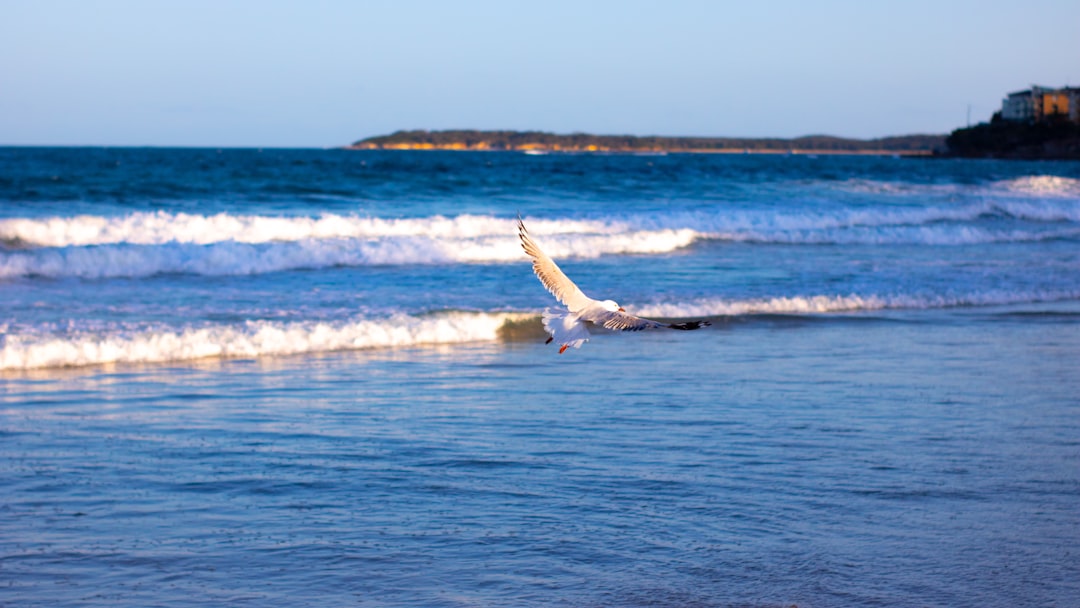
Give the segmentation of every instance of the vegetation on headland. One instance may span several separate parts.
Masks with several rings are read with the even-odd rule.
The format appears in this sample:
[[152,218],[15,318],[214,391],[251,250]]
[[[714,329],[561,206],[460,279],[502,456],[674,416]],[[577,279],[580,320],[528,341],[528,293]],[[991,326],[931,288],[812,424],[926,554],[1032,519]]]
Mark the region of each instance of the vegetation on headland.
[[564,135],[536,131],[412,130],[363,139],[351,145],[351,149],[398,150],[440,150],[635,153],[778,153],[928,155],[944,149],[945,135],[908,135],[865,140],[816,135],[788,139],[768,138],[688,137],[572,134]]
[[1034,122],[1020,122],[1003,120],[998,112],[990,122],[955,130],[946,139],[947,151],[944,155],[954,157],[1044,160],[1056,159],[1065,160],[1080,160],[1080,124],[1061,120]]

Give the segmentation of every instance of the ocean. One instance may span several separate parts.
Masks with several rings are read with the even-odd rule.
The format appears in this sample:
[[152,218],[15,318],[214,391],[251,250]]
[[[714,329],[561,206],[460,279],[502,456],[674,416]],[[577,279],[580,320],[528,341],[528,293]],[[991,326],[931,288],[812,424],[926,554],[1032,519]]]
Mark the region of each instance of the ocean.
[[[1080,163],[808,155],[598,155],[266,149],[0,148],[0,606],[981,606],[1080,606]],[[664,320],[710,320],[702,331],[593,332],[590,342],[563,354],[546,342],[539,315],[555,303],[533,274],[515,233],[519,214],[535,239],[591,297],[616,300],[633,314]]]

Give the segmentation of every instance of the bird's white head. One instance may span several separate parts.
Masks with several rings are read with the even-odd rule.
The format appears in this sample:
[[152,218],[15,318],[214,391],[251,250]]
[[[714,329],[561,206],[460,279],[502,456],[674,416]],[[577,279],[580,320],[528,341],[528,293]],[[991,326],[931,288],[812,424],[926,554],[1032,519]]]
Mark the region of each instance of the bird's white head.
[[624,308],[623,308],[616,302],[612,300],[605,300],[600,303],[604,309],[613,312],[624,312]]

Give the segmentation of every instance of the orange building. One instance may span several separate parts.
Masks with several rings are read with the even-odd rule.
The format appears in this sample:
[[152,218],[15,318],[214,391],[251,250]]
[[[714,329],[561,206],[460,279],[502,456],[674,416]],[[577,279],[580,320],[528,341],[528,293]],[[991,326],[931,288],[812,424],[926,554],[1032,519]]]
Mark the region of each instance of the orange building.
[[1066,87],[1058,89],[1053,89],[1046,87],[1034,86],[1030,89],[1011,93],[1003,100],[1001,115],[1006,120],[1022,122],[1039,122],[1062,119],[1080,123],[1080,88]]
[[1051,91],[1044,91],[1034,99],[1035,120],[1040,121],[1050,119],[1056,117],[1069,117],[1070,95],[1066,89],[1062,89]]

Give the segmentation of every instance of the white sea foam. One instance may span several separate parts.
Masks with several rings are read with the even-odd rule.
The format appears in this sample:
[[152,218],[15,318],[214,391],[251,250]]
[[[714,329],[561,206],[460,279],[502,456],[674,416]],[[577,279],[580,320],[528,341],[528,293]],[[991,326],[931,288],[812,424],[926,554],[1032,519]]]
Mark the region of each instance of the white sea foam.
[[816,231],[857,228],[865,229],[931,226],[942,223],[964,224],[991,217],[1000,217],[1032,222],[1080,222],[1080,201],[1023,201],[988,200],[978,202],[945,206],[911,207],[851,207],[842,209],[777,212],[767,211],[738,211],[695,218],[699,229],[714,232],[757,232]]
[[[61,247],[125,243],[129,244],[152,245],[175,243],[185,244],[289,242],[316,239],[370,239],[388,237],[422,237],[453,240],[473,239],[515,234],[515,220],[488,216],[465,215],[449,218],[441,216],[407,219],[387,219],[329,214],[317,217],[236,215],[221,213],[210,216],[159,211],[134,213],[114,217],[81,215],[73,217],[17,218],[0,220],[0,242],[36,247]],[[581,220],[538,220],[529,220],[529,228],[534,234],[607,233],[622,231],[605,222]]]
[[962,295],[814,295],[735,300],[719,298],[706,298],[683,302],[650,304],[632,308],[631,312],[645,317],[680,318],[766,314],[819,314],[899,309],[919,310],[962,307],[996,306],[1080,299],[1080,291],[997,292],[997,291]]
[[[365,240],[423,238],[459,244],[514,235],[515,220],[481,215],[392,219],[330,214],[317,217],[237,215],[226,213],[205,215],[159,212],[136,212],[122,216],[90,216],[0,219],[0,242],[21,248],[64,247],[119,244],[144,245],[185,244],[204,245],[230,242],[252,244],[348,239]],[[994,192],[1030,192],[1062,196],[978,196],[969,202],[923,206],[883,205],[748,211],[721,207],[708,212],[664,213],[595,220],[529,218],[529,229],[537,237],[579,236],[588,235],[626,238],[639,231],[687,231],[742,240],[759,240],[775,234],[785,242],[796,242],[800,233],[812,233],[807,242],[820,242],[819,232],[842,229],[890,229],[952,223],[964,224],[994,216],[1024,221],[1080,223],[1080,180],[1047,176],[1016,179],[991,187]]]
[[251,357],[434,344],[448,344],[496,340],[501,327],[508,321],[517,320],[526,315],[510,313],[477,313],[455,312],[420,317],[400,315],[383,319],[368,319],[337,323],[307,323],[251,322],[241,325],[216,325],[192,328],[135,332],[121,329],[78,332],[68,335],[49,334],[7,335],[0,342],[0,370],[12,370],[93,365],[111,363],[144,363],[213,358]]
[[954,205],[928,206],[884,206],[771,210],[725,210],[709,212],[688,212],[632,219],[627,222],[638,228],[658,229],[687,226],[701,232],[703,237],[738,242],[801,244],[905,244],[958,245],[1007,242],[1027,242],[1080,237],[1080,200],[1015,200],[989,199]]
[[[20,370],[122,363],[153,363],[211,358],[241,358],[353,350],[492,341],[500,338],[500,330],[509,322],[536,321],[539,330],[539,314],[532,312],[449,312],[419,316],[405,315],[334,322],[291,322],[253,321],[240,324],[216,324],[179,328],[133,329],[128,325],[95,324],[86,328],[63,331],[49,330],[13,332],[5,325],[0,328],[0,370]],[[814,295],[735,300],[719,298],[629,306],[631,313],[653,318],[692,318],[773,314],[812,315],[898,309],[928,309],[996,306],[1074,300],[1080,300],[1080,291],[990,292],[961,295]]]
[[1080,197],[1080,179],[1047,175],[1033,175],[997,182],[995,186],[1009,192],[1042,197],[1050,196],[1073,197]]
[[672,318],[746,315],[751,314],[798,314],[821,313],[866,310],[876,310],[888,307],[887,300],[876,296],[830,296],[818,295],[739,300],[708,298],[686,302],[654,304],[632,309],[633,313],[648,317]]
[[[0,219],[0,271],[0,279],[27,276],[100,278],[149,276],[157,274],[244,275],[295,269],[340,266],[508,262],[522,260],[513,219],[471,215],[402,219],[384,219],[354,216],[280,217],[219,214],[211,216],[158,212],[135,213],[119,217],[90,216]],[[990,199],[949,206],[914,207],[882,206],[777,211],[718,209],[707,212],[661,213],[602,220],[530,219],[528,227],[554,258],[669,253],[703,239],[743,242],[798,244],[907,244],[956,245],[1080,238],[1080,200],[1065,198]],[[1031,178],[1021,184],[1043,184],[1039,188],[1071,189],[1074,185],[1065,178]]]
[[[473,238],[437,238],[422,236],[391,237],[375,239],[315,239],[278,243],[217,242],[205,245],[174,243],[143,245],[116,244],[79,247],[45,248],[0,252],[0,278],[35,276],[88,278],[139,277],[173,273],[205,275],[245,275],[296,269],[341,266],[514,262],[524,260],[517,236],[512,233],[495,237]],[[544,248],[552,255],[560,258],[596,256],[614,254],[652,254],[669,252],[689,245],[701,235],[691,230],[660,230],[604,234],[554,235],[544,238]]]
[[868,179],[852,179],[836,182],[810,182],[826,190],[834,188],[859,194],[898,196],[909,196],[921,198],[954,197],[958,195],[1028,197],[1080,197],[1080,179],[1049,175],[1030,175],[977,185],[956,183],[920,183],[901,180],[891,181]]

